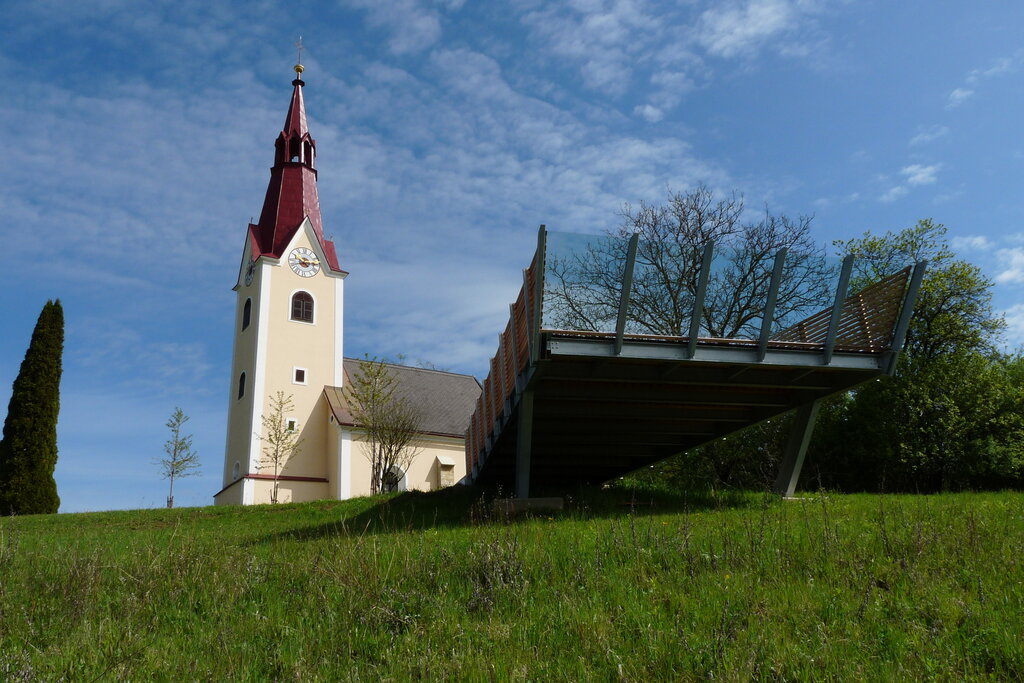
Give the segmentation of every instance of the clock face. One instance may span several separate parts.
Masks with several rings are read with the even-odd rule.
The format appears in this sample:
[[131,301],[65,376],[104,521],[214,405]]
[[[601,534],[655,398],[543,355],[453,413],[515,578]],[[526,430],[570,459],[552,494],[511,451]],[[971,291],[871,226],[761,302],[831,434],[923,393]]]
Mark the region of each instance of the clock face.
[[245,273],[245,282],[246,286],[251,285],[254,276],[255,270],[255,263],[250,256]]
[[289,255],[288,262],[293,272],[302,277],[311,277],[317,274],[320,267],[320,263],[316,254],[312,250],[301,247],[293,250]]

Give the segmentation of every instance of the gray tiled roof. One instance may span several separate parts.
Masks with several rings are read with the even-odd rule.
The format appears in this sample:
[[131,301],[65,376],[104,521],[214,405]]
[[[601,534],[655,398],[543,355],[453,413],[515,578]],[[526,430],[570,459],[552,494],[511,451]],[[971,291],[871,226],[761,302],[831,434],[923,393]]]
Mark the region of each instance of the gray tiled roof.
[[[395,396],[405,399],[423,411],[423,433],[463,437],[469,425],[471,415],[481,392],[481,386],[474,376],[398,365],[387,364],[396,380]],[[336,420],[342,425],[355,425],[346,397],[340,387],[326,386],[324,392]],[[347,383],[358,370],[362,360],[345,358],[343,365]]]

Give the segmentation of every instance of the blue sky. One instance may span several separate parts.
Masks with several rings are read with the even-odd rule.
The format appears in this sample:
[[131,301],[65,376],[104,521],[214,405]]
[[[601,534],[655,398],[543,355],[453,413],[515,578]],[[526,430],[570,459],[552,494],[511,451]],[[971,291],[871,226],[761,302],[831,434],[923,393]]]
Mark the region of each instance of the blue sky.
[[177,487],[177,505],[206,505],[219,488],[229,379],[234,283],[246,223],[260,212],[275,140],[287,108],[297,35],[303,35],[307,110],[318,149],[319,189],[325,226],[347,271],[346,354],[407,357],[482,376],[532,250],[538,224],[572,232],[598,232],[614,226],[623,203],[655,200],[699,182],[745,195],[748,208],[814,216],[815,236],[823,242],[906,227],[927,216],[947,225],[957,251],[995,280],[995,307],[1007,313],[1009,349],[1024,343],[1024,140],[1018,123],[1024,107],[1024,3],[1014,1],[874,0],[575,1],[353,0],[329,3],[63,2],[0,3],[0,120],[5,158],[0,167],[0,240],[10,255],[0,279],[0,402],[5,406],[36,317],[47,297],[61,297],[67,318],[57,476],[63,511],[162,506],[166,488],[152,463],[167,436],[164,423],[176,405],[188,412],[205,471]]

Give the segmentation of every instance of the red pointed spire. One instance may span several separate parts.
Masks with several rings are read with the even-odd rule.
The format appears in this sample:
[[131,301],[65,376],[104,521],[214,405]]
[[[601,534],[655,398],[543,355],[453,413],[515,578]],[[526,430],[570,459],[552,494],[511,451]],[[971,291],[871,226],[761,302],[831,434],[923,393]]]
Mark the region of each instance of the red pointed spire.
[[300,64],[295,66],[297,77],[292,82],[294,88],[284,126],[275,143],[275,159],[259,223],[249,225],[254,259],[264,255],[279,259],[304,219],[308,217],[331,270],[340,272],[334,244],[324,237],[316,184],[317,172],[315,167],[316,143],[309,133],[302,92],[304,81],[299,77],[304,69]]
[[302,88],[305,84],[303,80],[297,78],[292,81],[294,88],[290,105],[284,124],[283,131],[286,134],[301,137],[308,134],[308,126],[306,117],[302,92]]

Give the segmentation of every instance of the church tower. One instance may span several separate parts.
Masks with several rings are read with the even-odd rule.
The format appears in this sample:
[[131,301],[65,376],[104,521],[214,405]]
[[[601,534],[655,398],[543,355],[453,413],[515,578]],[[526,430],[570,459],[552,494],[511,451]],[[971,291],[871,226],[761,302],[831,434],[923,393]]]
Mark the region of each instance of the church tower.
[[340,268],[334,244],[324,236],[317,191],[316,143],[309,133],[303,98],[302,65],[296,65],[292,94],[283,128],[275,141],[274,160],[259,222],[248,226],[236,284],[236,308],[231,381],[222,490],[214,497],[217,504],[248,504],[270,502],[274,473],[263,452],[264,417],[270,414],[273,399],[279,391],[294,404],[285,417],[286,427],[299,431],[300,449],[285,465],[278,477],[282,501],[327,497],[329,472],[323,454],[328,449],[328,411],[323,393],[325,386],[343,386],[343,301],[345,272]]

